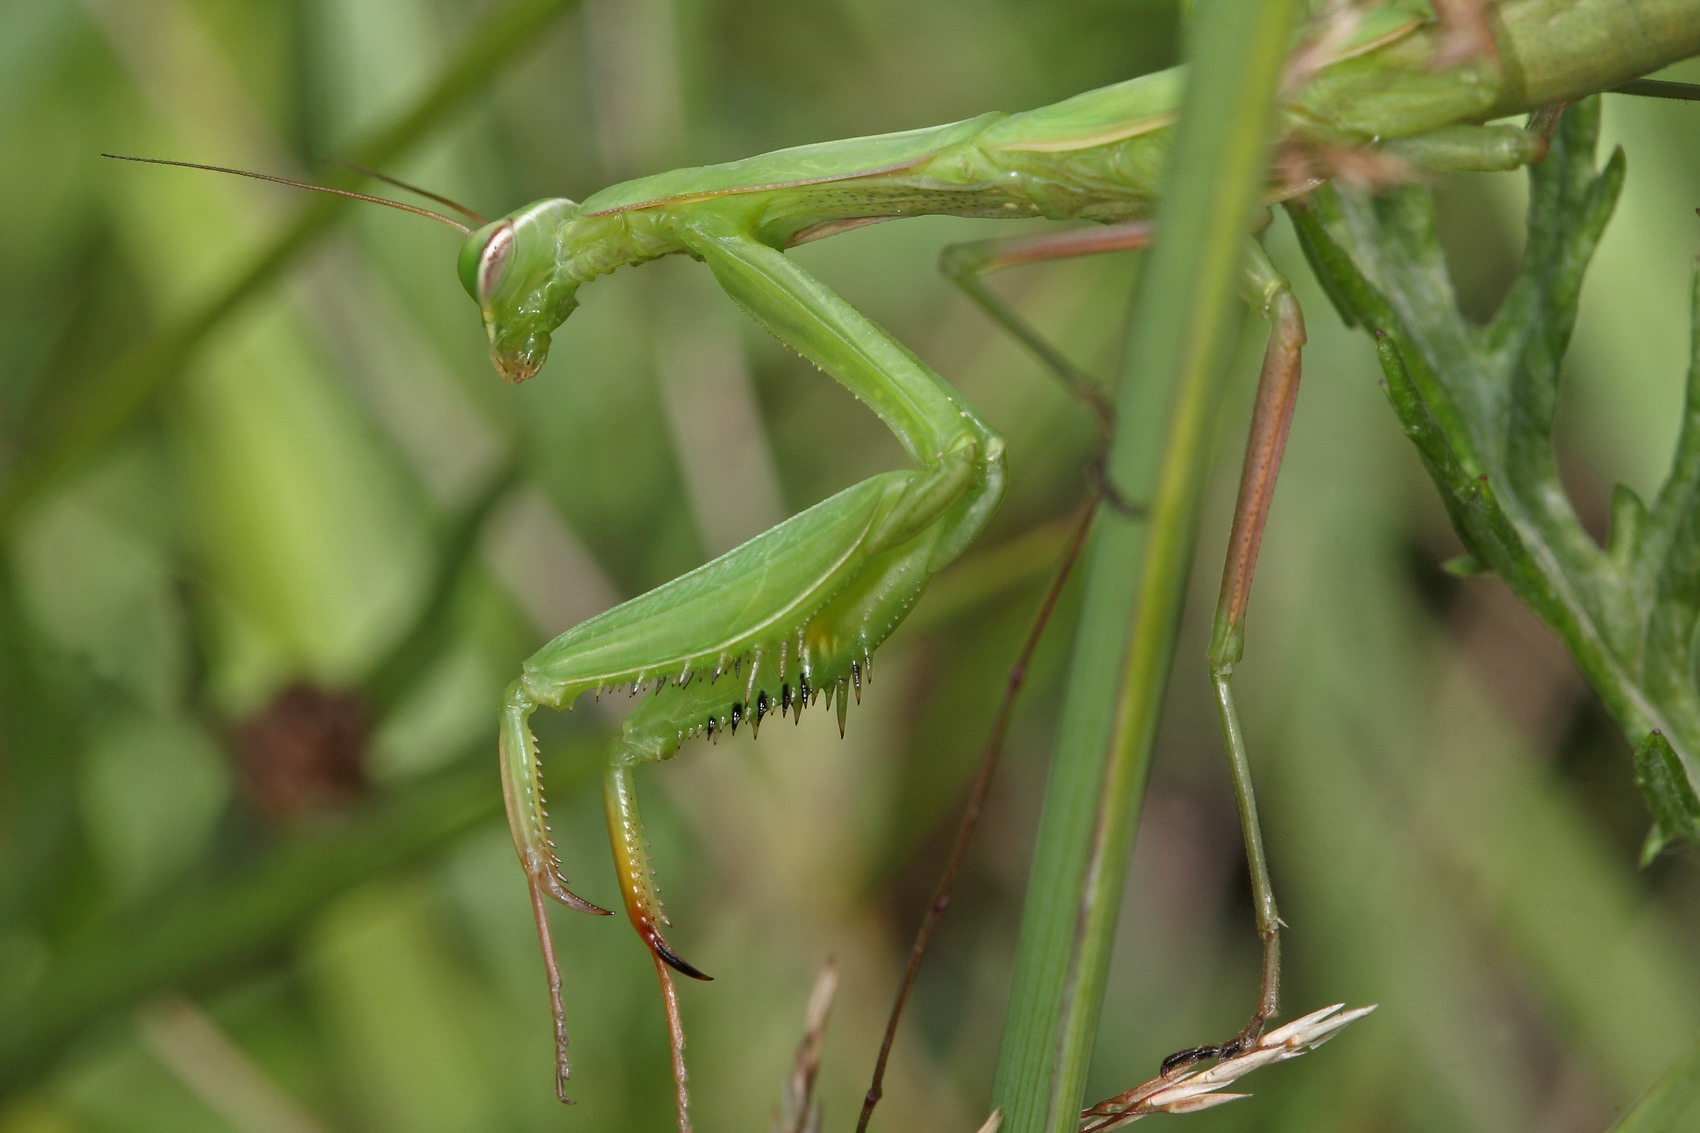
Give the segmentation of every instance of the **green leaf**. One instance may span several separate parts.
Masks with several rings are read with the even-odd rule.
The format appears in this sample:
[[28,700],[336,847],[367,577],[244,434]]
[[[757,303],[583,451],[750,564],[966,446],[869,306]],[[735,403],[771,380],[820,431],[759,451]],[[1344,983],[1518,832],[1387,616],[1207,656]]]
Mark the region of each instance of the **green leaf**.
[[1700,802],[1676,754],[1661,732],[1655,731],[1647,736],[1635,752],[1635,777],[1654,818],[1654,825],[1648,836],[1642,855],[1642,865],[1648,864],[1668,843],[1680,838],[1700,846]]
[[1492,574],[1492,569],[1474,556],[1466,554],[1448,559],[1441,564],[1442,570],[1453,577],[1464,578],[1480,577]]
[[[1700,688],[1695,679],[1700,615],[1700,361],[1689,372],[1680,434],[1671,470],[1650,508],[1626,487],[1613,493],[1611,535],[1603,549],[1580,523],[1557,472],[1553,434],[1563,356],[1574,324],[1584,275],[1622,186],[1625,166],[1620,152],[1596,166],[1594,153],[1600,110],[1596,99],[1570,108],[1552,138],[1548,160],[1531,169],[1525,261],[1499,313],[1485,326],[1474,326],[1460,313],[1435,232],[1434,202],[1428,189],[1408,185],[1378,197],[1331,185],[1291,209],[1308,256],[1346,317],[1362,323],[1376,338],[1390,402],[1441,494],[1474,571],[1497,576],[1560,636],[1627,738],[1658,737],[1658,778],[1650,780],[1650,755],[1637,758],[1658,822],[1649,852],[1691,829],[1693,783],[1700,778]],[[1694,320],[1700,327],[1700,294],[1696,290]]]

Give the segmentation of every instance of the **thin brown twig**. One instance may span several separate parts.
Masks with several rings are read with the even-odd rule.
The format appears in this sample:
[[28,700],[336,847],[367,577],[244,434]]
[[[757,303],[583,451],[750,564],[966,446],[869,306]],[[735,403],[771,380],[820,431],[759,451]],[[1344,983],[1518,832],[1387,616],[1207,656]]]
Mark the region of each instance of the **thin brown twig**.
[[820,1108],[814,1097],[814,1089],[818,1074],[826,1024],[837,987],[837,964],[830,958],[823,967],[810,996],[803,1037],[799,1044],[791,1073],[787,1079],[780,1109],[774,1124],[774,1133],[818,1133],[820,1122]]
[[888,1021],[856,1129],[864,1133],[883,1092],[883,1080],[901,1017],[925,952],[948,905],[991,786],[1015,702],[1026,677],[1028,666],[1078,558],[1100,501],[1100,492],[1095,488],[1090,491],[1073,526],[1070,541],[1011,670],[970,790],[947,864],[919,928]]

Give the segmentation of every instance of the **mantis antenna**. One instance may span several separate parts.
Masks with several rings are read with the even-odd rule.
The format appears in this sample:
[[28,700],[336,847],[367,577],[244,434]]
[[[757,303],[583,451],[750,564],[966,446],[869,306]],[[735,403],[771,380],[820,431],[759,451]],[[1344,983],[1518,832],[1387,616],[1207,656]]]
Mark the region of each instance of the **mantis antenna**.
[[487,219],[472,210],[447,197],[414,185],[378,171],[343,159],[333,158],[327,160],[327,164],[335,165],[387,183],[443,205],[461,214],[480,227],[487,223]]
[[[103,153],[99,156],[115,159],[219,172],[383,205],[441,222],[465,234],[472,231],[467,225],[434,211],[384,198],[322,186],[272,175],[227,167],[163,159]],[[422,194],[437,200],[444,200],[435,194]]]

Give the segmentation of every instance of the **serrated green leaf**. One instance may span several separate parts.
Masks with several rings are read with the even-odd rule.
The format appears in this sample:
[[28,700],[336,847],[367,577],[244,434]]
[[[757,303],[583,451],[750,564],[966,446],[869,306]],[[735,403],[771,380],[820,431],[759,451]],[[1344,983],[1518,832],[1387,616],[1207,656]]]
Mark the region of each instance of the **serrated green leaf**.
[[1643,854],[1643,865],[1673,840],[1680,838],[1700,846],[1700,802],[1676,754],[1661,732],[1654,731],[1645,738],[1635,752],[1635,777],[1654,818],[1654,829],[1650,832]]
[[[1407,186],[1379,197],[1330,185],[1293,213],[1306,253],[1346,313],[1375,335],[1390,402],[1437,487],[1468,554],[1470,572],[1495,574],[1560,636],[1630,742],[1657,733],[1670,757],[1659,778],[1663,799],[1691,799],[1700,771],[1700,691],[1695,678],[1700,636],[1700,361],[1690,370],[1685,396],[1683,425],[1670,475],[1650,509],[1626,487],[1614,494],[1609,549],[1602,549],[1579,521],[1557,472],[1553,436],[1563,357],[1573,328],[1584,275],[1622,187],[1625,161],[1619,152],[1597,166],[1594,157],[1599,115],[1597,100],[1572,107],[1552,137],[1548,161],[1531,169],[1525,259],[1501,309],[1486,326],[1474,326],[1460,313],[1435,232],[1434,202],[1428,190]],[[1651,845],[1684,834],[1667,805]],[[1695,323],[1700,327],[1700,293],[1697,289]]]

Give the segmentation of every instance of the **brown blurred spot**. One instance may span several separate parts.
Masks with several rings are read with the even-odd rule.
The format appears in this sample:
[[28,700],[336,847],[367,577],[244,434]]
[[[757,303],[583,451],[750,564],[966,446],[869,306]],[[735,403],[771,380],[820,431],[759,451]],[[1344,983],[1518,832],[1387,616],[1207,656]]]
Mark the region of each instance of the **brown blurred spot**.
[[365,798],[368,786],[363,764],[371,725],[366,709],[354,695],[302,682],[283,688],[268,705],[235,728],[232,744],[242,791],[252,809],[269,823],[281,826],[294,824],[315,815],[342,810]]

